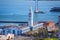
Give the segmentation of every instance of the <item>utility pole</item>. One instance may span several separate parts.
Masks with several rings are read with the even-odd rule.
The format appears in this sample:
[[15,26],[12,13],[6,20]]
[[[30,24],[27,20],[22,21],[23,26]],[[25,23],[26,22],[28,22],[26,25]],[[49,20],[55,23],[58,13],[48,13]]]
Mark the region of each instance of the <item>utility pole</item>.
[[58,28],[59,26],[58,36],[59,40],[60,40],[60,16],[58,16]]

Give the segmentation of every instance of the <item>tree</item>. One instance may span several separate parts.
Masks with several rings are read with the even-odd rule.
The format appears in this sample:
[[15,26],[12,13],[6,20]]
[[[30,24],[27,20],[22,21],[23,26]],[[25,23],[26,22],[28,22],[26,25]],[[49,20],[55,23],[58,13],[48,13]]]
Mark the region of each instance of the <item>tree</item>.
[[42,34],[44,37],[48,37],[48,31],[44,28],[42,28]]

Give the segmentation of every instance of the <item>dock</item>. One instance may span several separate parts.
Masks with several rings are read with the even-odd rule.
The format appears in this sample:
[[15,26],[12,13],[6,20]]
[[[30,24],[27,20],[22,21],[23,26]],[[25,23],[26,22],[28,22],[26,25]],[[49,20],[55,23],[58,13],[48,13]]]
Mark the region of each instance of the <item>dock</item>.
[[27,21],[21,22],[23,21],[0,21],[0,23],[29,23]]

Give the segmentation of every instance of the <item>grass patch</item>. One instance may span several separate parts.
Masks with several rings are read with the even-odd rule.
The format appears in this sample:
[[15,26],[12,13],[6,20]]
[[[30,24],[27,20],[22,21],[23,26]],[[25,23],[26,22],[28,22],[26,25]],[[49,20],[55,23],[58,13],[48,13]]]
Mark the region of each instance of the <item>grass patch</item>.
[[58,40],[58,38],[43,38],[41,39],[35,39],[38,40]]
[[58,38],[44,38],[44,40],[58,40]]

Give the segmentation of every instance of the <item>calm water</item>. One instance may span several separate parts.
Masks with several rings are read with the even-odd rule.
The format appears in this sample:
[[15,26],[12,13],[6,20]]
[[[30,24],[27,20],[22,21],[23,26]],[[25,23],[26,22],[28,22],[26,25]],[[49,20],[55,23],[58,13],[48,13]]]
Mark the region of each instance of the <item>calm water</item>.
[[[12,0],[6,1],[8,0],[0,2],[0,7],[1,5],[0,10],[0,20],[7,20],[20,21],[28,21],[28,17],[29,11],[30,6],[32,6],[34,12],[35,9],[35,1],[15,1],[17,0],[13,1]],[[58,22],[58,15],[60,15],[60,13],[58,12],[54,13],[53,11],[53,13],[48,11],[53,7],[60,7],[60,1],[40,1],[38,2],[39,6],[38,7],[40,11],[44,11],[46,13],[42,14],[36,14],[34,13],[34,22],[41,21],[49,21]],[[0,23],[0,24],[4,24],[2,23]]]

